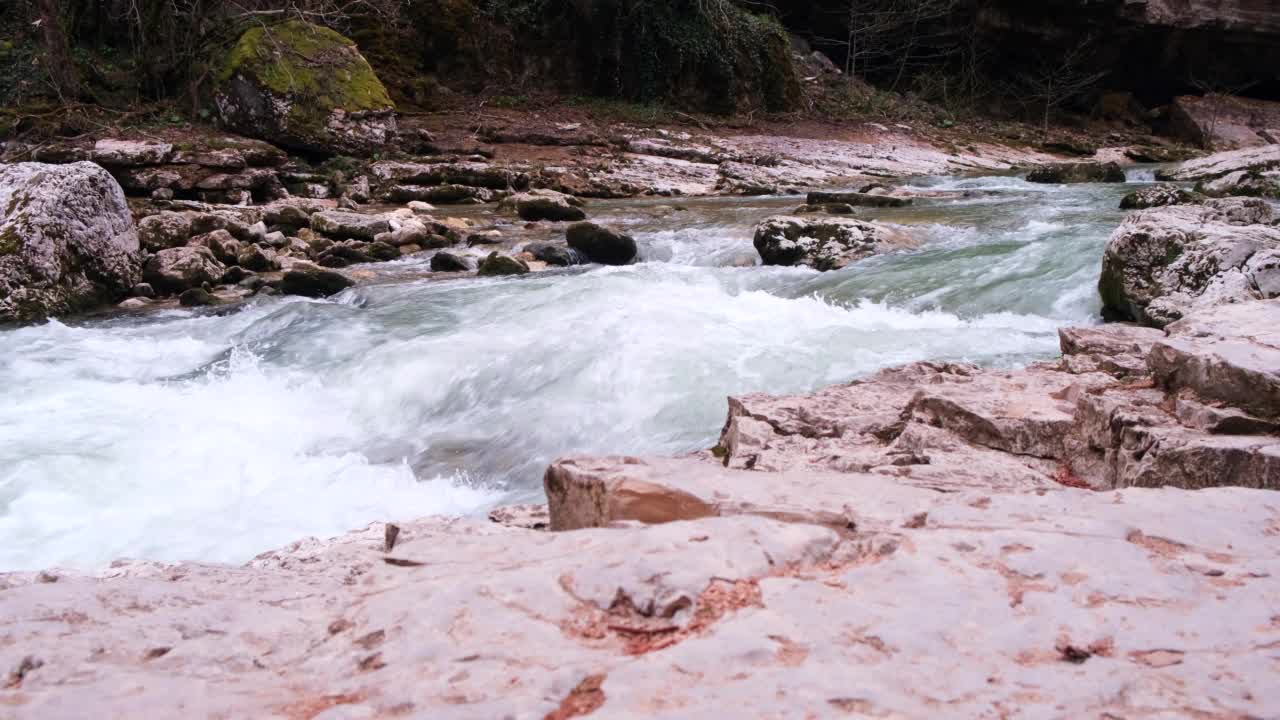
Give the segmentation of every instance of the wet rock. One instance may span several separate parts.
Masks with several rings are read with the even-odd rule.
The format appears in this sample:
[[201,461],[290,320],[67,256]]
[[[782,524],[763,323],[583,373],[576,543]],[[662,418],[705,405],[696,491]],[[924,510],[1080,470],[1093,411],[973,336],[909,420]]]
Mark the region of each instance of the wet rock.
[[528,266],[523,260],[494,251],[487,256],[478,264],[477,273],[481,276],[501,276],[526,274],[530,271]]
[[1129,215],[1107,242],[1099,288],[1107,316],[1160,327],[1176,320],[1194,308],[1275,296],[1276,288],[1276,254],[1280,249],[1280,229],[1269,225],[1273,218],[1271,207],[1261,200],[1232,198],[1206,201],[1203,205],[1179,205],[1140,211]]
[[426,202],[420,201],[408,201],[407,206],[414,214],[429,215],[437,210],[434,206]]
[[874,207],[902,207],[912,204],[912,199],[906,198],[860,192],[809,192],[807,198],[806,203],[811,206],[844,205]]
[[174,197],[174,191],[169,188],[156,188],[150,192],[149,196],[153,201],[160,202],[164,202],[172,200]]
[[221,284],[234,285],[242,283],[247,278],[252,277],[256,274],[238,265],[234,265],[227,268],[220,280]]
[[1175,185],[1161,184],[1142,188],[1126,195],[1120,203],[1120,209],[1144,209],[1171,205],[1194,204],[1203,200],[1204,196],[1199,193],[1187,190]]
[[32,321],[87,309],[122,299],[140,279],[141,257],[138,235],[121,187],[104,169],[87,161],[64,165],[21,163],[0,167],[0,321]]
[[812,205],[808,204],[798,207],[793,214],[804,214],[823,213],[837,215],[852,215],[857,213],[856,209],[853,205],[846,203],[829,203],[825,204]]
[[137,283],[130,291],[130,295],[134,297],[149,298],[155,298],[155,292],[151,285],[147,283]]
[[368,244],[365,250],[366,254],[374,261],[383,262],[398,259],[401,254],[397,247],[388,243],[376,241]]
[[1040,166],[1029,172],[1026,178],[1028,182],[1048,184],[1094,183],[1122,183],[1127,180],[1123,170],[1117,163],[1086,163],[1065,163]]
[[143,270],[143,279],[161,293],[179,293],[185,289],[219,281],[226,270],[225,266],[217,260],[212,251],[207,247],[195,245],[168,249],[157,252],[149,258]]
[[565,267],[582,264],[587,262],[578,251],[565,245],[550,243],[531,243],[524,248],[533,258],[550,266]]
[[606,227],[589,222],[582,222],[569,226],[565,234],[568,246],[579,253],[590,262],[608,265],[627,265],[636,259],[638,250],[635,240],[629,236]]
[[169,143],[113,139],[103,139],[96,142],[91,153],[91,159],[101,165],[119,167],[132,167],[164,164],[173,152],[173,146]]
[[847,218],[808,219],[794,216],[774,216],[756,226],[754,244],[765,265],[805,265],[818,270],[836,270],[869,256],[916,245],[914,239],[899,230],[883,224]]
[[317,212],[310,216],[311,229],[338,239],[356,239],[372,241],[379,234],[391,231],[390,217],[382,215],[374,215],[336,210]]
[[393,138],[396,128],[394,106],[381,82],[353,42],[333,30],[296,19],[273,25],[258,25],[246,30],[218,68],[213,100],[222,123],[233,130],[299,150],[333,153],[361,154],[375,151]]
[[213,305],[218,304],[218,300],[210,293],[202,288],[188,288],[179,295],[178,300],[180,305],[186,307],[192,307]]
[[468,256],[446,251],[440,251],[433,255],[430,262],[430,267],[433,272],[469,272],[475,269],[476,263]]
[[514,211],[520,218],[529,221],[580,221],[586,219],[586,214],[582,207],[582,201],[570,195],[549,190],[536,190],[523,193],[519,193],[505,199],[500,203],[499,208],[503,210]]
[[153,252],[183,245],[193,235],[191,215],[184,213],[166,211],[143,218],[137,224],[138,237],[142,247],[148,251]]
[[284,294],[316,298],[327,297],[338,293],[354,285],[353,281],[341,273],[315,268],[289,270],[285,272],[279,286],[279,291]]

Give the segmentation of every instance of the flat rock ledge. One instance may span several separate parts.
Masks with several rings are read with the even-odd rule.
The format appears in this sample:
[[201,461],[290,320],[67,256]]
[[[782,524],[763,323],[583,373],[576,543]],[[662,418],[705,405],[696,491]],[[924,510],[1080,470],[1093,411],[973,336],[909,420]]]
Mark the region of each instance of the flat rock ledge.
[[60,571],[0,574],[0,706],[9,717],[73,718],[91,706],[102,717],[443,718],[720,718],[730,706],[734,717],[1267,717],[1280,703],[1274,656],[1280,644],[1280,495],[1266,489],[1280,485],[1280,301],[1258,301],[1199,310],[1162,330],[1120,324],[1062,331],[1063,359],[1011,372],[934,362],[910,365],[802,397],[735,397],[717,449],[680,458],[579,457],[557,460],[546,472],[549,518],[530,507],[493,515],[496,522],[429,518],[292,544],[238,567],[121,561],[96,576]]

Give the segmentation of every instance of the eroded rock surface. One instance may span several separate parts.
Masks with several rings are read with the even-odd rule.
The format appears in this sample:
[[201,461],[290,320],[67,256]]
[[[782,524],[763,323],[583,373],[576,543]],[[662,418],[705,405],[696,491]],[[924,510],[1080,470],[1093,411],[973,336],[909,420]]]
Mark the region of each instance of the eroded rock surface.
[[[98,577],[57,571],[0,576],[5,638],[0,661],[10,671],[0,699],[16,717],[75,718],[89,705],[106,716],[373,717],[722,717],[728,705],[741,717],[935,716],[980,717],[1008,707],[1054,716],[1262,716],[1280,701],[1267,658],[1280,633],[1273,614],[1280,597],[1280,563],[1273,549],[1280,508],[1271,493],[1245,489],[1000,492],[978,488],[939,493],[880,475],[843,475],[813,492],[794,484],[782,519],[722,500],[717,511],[691,520],[653,515],[653,525],[547,533],[478,521],[423,520],[399,524],[391,550],[384,524],[329,541],[305,540],[238,567],[120,562]],[[755,483],[764,504],[778,499],[768,473],[722,470],[711,464],[704,492],[733,498],[739,483]],[[598,460],[594,471],[664,480],[680,469],[640,460]]]
[[0,321],[30,321],[80,311],[123,297],[141,278],[142,259],[138,235],[121,187],[103,168],[88,161],[65,165],[22,163],[0,167]]
[[1273,211],[1264,200],[1229,198],[1208,201],[1200,205],[1179,205],[1140,211],[1128,216],[1107,242],[1099,286],[1106,312],[1118,319],[1134,320],[1159,327],[1177,320],[1192,309],[1248,300],[1275,297],[1280,293],[1280,229],[1272,225]]
[[983,370],[969,365],[922,363],[886,370],[869,378],[802,396],[749,395],[730,399],[729,417],[714,454],[727,468],[774,472],[860,472],[895,478],[898,483],[952,490],[958,487],[986,487],[1007,491],[1031,491],[1063,483],[1100,488],[1170,485],[1191,488],[1227,485],[1280,489],[1280,443],[1274,419],[1280,414],[1280,339],[1273,327],[1280,314],[1280,302],[1266,301],[1207,308],[1161,331],[1124,324],[1062,330],[1063,360],[1011,371]]

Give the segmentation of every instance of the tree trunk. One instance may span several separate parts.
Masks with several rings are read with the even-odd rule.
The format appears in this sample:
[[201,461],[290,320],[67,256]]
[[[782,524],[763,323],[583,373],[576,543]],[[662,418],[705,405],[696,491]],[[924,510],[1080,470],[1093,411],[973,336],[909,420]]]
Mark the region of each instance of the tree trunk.
[[80,95],[82,88],[79,76],[71,57],[69,43],[58,0],[36,0],[36,6],[45,53],[44,64],[53,88],[63,102],[76,98]]

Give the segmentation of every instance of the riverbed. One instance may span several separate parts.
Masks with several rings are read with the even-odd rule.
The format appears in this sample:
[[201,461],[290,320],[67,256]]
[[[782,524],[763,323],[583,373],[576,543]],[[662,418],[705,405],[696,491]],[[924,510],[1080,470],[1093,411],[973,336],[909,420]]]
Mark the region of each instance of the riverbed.
[[[428,272],[427,254],[367,268],[363,284],[325,301],[263,296],[233,308],[178,309],[71,319],[0,332],[0,569],[96,568],[118,557],[237,562],[308,535],[330,536],[371,522],[437,514],[481,514],[498,504],[541,500],[541,473],[552,458],[571,453],[678,454],[709,447],[716,440],[729,394],[801,392],[863,376],[883,367],[930,358],[1010,367],[1057,355],[1057,328],[1098,322],[1097,276],[1104,243],[1124,214],[1116,208],[1131,184],[1048,186],[1003,177],[914,179],[908,185],[945,194],[904,208],[860,211],[860,216],[904,225],[923,240],[920,249],[873,258],[837,272],[760,267],[750,240],[756,222],[799,205],[801,198],[663,199],[590,203],[591,219],[621,228],[638,239],[642,261],[629,267],[578,267],[504,279],[440,278]],[[1137,170],[1133,182],[1147,182],[1150,171]],[[464,213],[483,220],[488,208]]]

